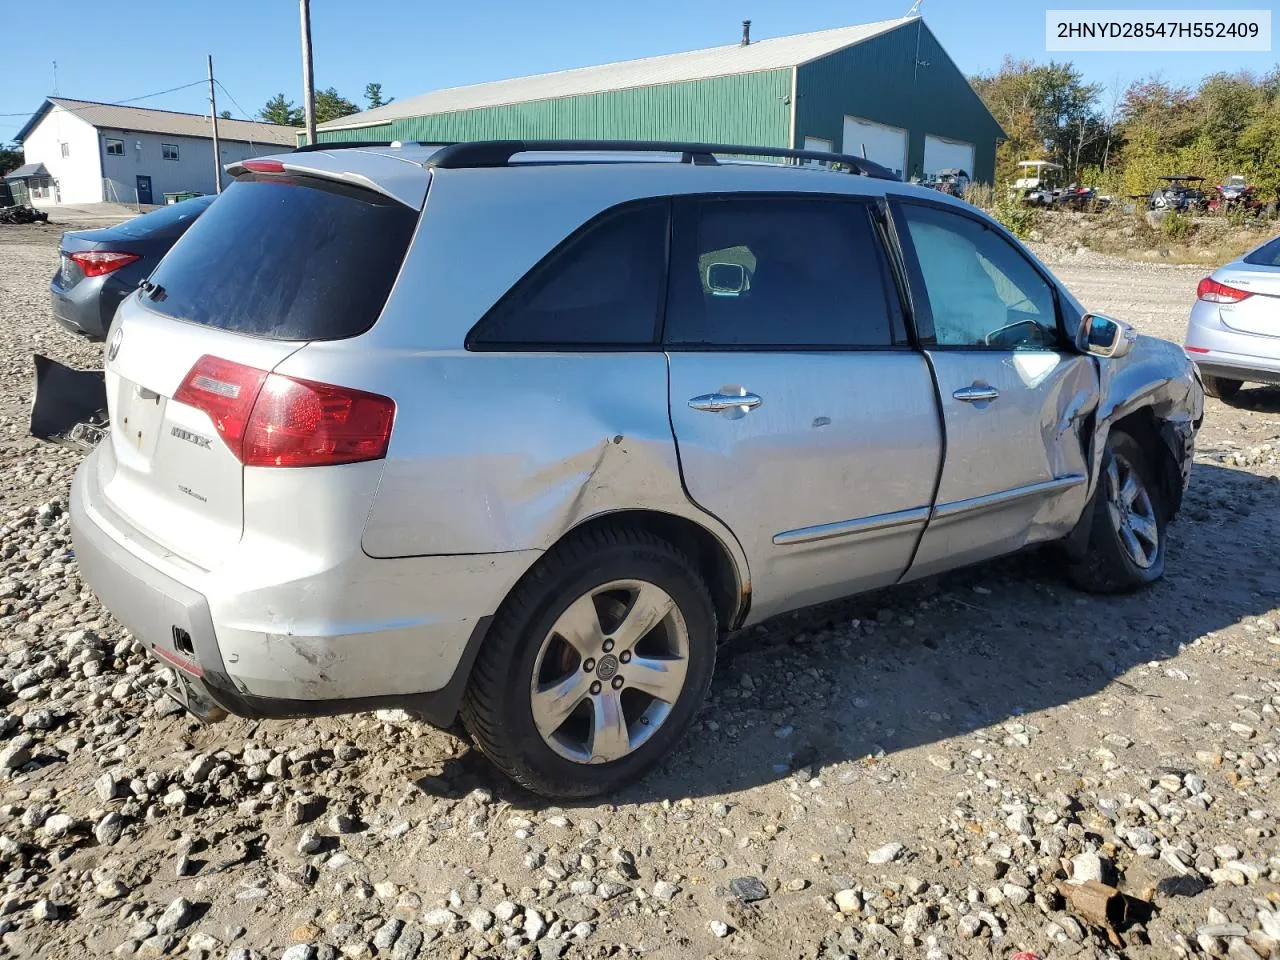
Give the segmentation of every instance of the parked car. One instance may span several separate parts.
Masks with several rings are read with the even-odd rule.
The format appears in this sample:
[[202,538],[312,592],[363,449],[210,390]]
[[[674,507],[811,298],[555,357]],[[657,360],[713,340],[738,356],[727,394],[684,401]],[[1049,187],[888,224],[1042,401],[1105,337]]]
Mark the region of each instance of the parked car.
[[159,261],[213,201],[214,196],[200,196],[147,213],[111,227],[63,233],[60,247],[60,265],[50,284],[53,319],[72,332],[95,341],[102,341],[118,306],[151,272]]
[[201,716],[287,717],[402,707],[444,727],[458,714],[484,753],[515,781],[550,797],[579,797],[619,788],[661,759],[689,727],[709,687],[719,641],[735,629],[796,608],[953,569],[1039,544],[1056,544],[1072,582],[1097,592],[1136,589],[1162,576],[1169,524],[1183,499],[1202,410],[1202,390],[1182,349],[1085,310],[1035,257],[994,220],[964,202],[904,183],[866,160],[832,155],[861,176],[791,165],[725,161],[725,155],[790,156],[794,151],[704,145],[494,142],[309,151],[231,166],[235,181],[119,310],[105,348],[111,429],[77,472],[69,504],[80,573],[106,606],[179,677],[178,697]]
[[1195,175],[1179,174],[1157,178],[1163,183],[1152,192],[1149,201],[1149,209],[1176,212],[1196,212],[1206,208],[1206,198],[1200,186],[1205,178]]
[[1280,384],[1280,237],[1276,237],[1216,270],[1199,283],[1196,303],[1192,307],[1184,348],[1195,362],[1203,378],[1205,390],[1211,396],[1226,399],[1236,394],[1245,382]]
[[1252,215],[1258,215],[1264,213],[1265,205],[1257,194],[1255,187],[1242,175],[1234,175],[1228,177],[1215,188],[1214,195],[1208,200],[1208,209],[1217,212],[1231,212],[1239,210]]

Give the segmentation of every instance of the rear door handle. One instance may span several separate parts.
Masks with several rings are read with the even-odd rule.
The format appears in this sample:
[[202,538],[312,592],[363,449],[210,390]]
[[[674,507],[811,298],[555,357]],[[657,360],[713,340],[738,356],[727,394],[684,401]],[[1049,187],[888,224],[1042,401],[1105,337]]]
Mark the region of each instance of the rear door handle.
[[961,401],[970,403],[995,400],[1000,396],[999,391],[994,387],[983,384],[975,384],[970,386],[957,389],[953,393],[953,398]]
[[710,393],[691,398],[688,402],[690,408],[701,411],[714,412],[720,412],[736,409],[741,409],[745,412],[761,405],[762,399],[754,393],[744,391],[740,394]]

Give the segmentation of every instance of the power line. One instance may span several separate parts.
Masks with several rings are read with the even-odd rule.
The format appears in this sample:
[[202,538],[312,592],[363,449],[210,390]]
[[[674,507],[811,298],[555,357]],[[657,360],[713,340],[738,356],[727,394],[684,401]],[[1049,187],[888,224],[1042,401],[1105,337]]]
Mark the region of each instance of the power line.
[[[95,102],[82,107],[74,108],[62,108],[68,112],[77,113],[103,106],[111,106],[126,105],[138,101],[152,98],[207,83],[206,78],[164,90],[116,101],[103,103]],[[29,117],[33,115],[32,111],[11,113],[0,113],[0,117]]]
[[[269,131],[269,128],[281,126],[276,124],[271,124],[265,123],[255,118],[238,102],[220,79],[215,77],[214,82],[246,119],[240,122],[246,122]],[[253,145],[254,141],[250,137],[249,144]],[[280,145],[270,141],[266,141],[274,145]]]

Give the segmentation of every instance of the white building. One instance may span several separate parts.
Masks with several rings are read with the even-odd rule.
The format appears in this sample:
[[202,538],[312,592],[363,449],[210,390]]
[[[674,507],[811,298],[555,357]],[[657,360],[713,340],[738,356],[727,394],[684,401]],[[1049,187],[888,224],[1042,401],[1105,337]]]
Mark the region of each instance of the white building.
[[[52,97],[46,100],[15,138],[23,145],[25,164],[5,176],[6,181],[24,181],[31,203],[36,207],[103,202],[162,204],[166,193],[214,193],[215,187],[211,121],[209,116]],[[220,161],[223,165],[249,157],[289,150],[296,146],[298,128],[255,121],[219,119]]]

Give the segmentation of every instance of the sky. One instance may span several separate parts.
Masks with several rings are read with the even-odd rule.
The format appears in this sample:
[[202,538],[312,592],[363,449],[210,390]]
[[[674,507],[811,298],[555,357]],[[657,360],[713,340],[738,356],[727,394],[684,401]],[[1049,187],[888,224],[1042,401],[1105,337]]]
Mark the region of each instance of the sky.
[[[906,15],[911,0],[807,0],[803,3],[709,0],[538,0],[472,0],[462,3],[427,3],[410,0],[311,0],[316,87],[332,87],[359,104],[366,82],[380,81],[387,96],[407,97],[433,89],[738,42],[742,19],[751,18],[753,39],[813,31]],[[195,112],[208,110],[205,54],[212,54],[220,83],[218,107],[240,117],[253,114],[277,91],[300,103],[301,81],[298,5],[294,0],[261,0],[249,6],[197,3],[187,0],[124,0],[112,3],[59,0],[54,17],[62,26],[23,30],[12,38],[0,60],[0,141],[8,141],[54,89],[64,97],[112,102],[196,84],[137,101],[138,105]],[[1265,73],[1280,61],[1276,53],[1048,54],[1045,50],[1045,9],[1068,7],[1066,0],[1038,3],[1027,0],[923,0],[920,13],[965,74],[995,71],[1006,54],[1040,61],[1072,59],[1089,80],[1110,87],[1158,72],[1170,81],[1192,85],[1206,73],[1247,69]],[[1251,4],[1199,2],[1199,9],[1240,9]],[[1103,5],[1094,0],[1077,5],[1094,9]],[[1129,0],[1125,9],[1151,8]]]

